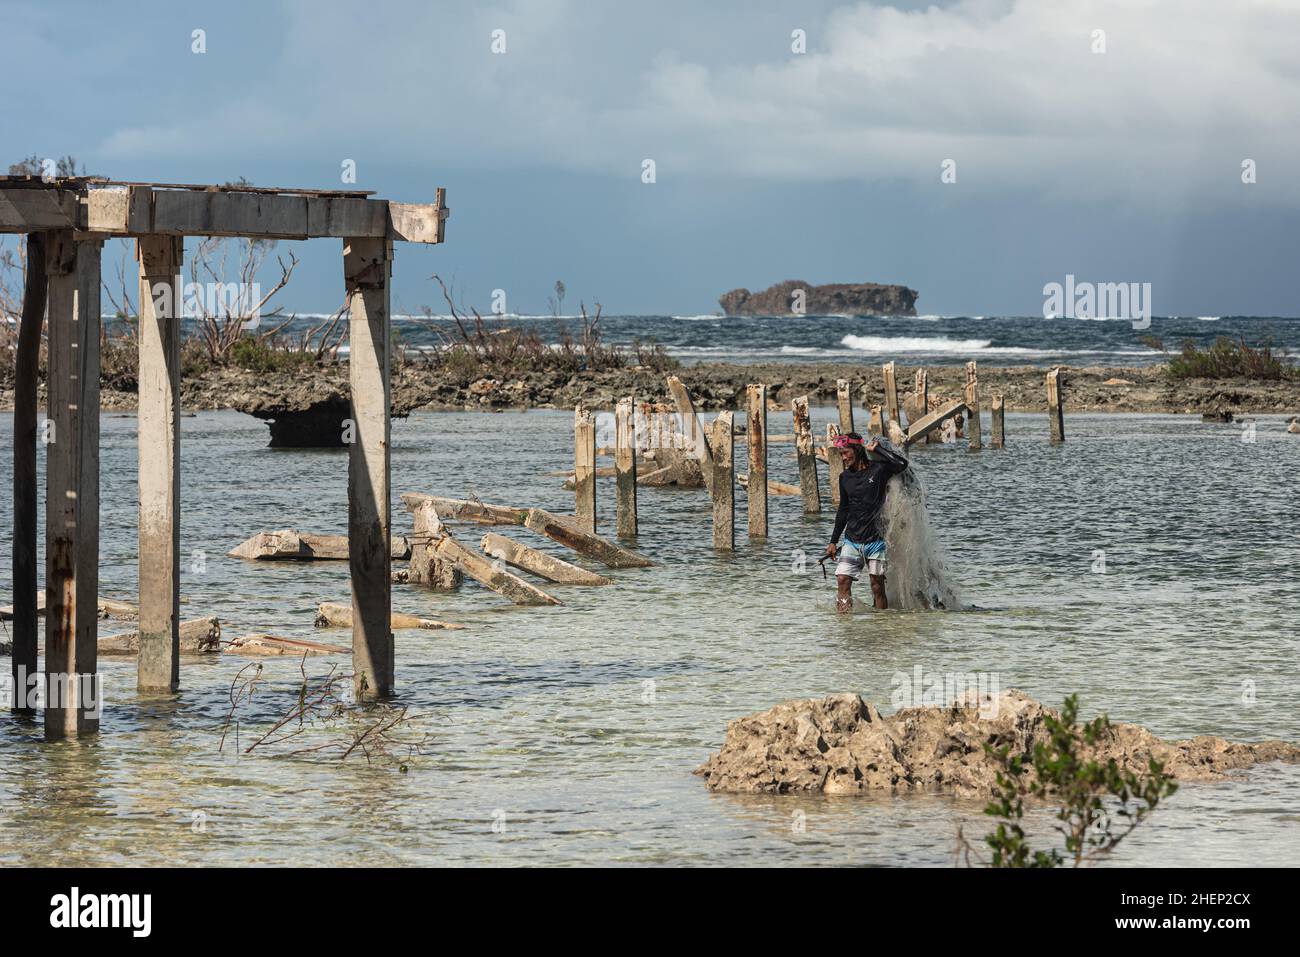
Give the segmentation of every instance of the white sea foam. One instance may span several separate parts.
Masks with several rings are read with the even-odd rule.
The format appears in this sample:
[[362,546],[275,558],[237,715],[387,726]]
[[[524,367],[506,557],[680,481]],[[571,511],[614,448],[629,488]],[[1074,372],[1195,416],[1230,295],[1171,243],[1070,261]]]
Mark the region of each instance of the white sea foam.
[[964,340],[947,338],[859,336],[849,334],[841,338],[841,344],[856,351],[878,354],[890,354],[911,352],[934,353],[960,352],[965,353],[988,350],[991,346],[991,340],[969,339]]

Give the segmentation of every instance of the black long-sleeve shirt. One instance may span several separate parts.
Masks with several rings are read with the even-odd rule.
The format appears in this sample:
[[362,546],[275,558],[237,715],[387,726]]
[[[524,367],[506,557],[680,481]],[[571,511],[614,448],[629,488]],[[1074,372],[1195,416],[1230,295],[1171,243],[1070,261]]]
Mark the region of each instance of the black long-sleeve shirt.
[[846,469],[841,473],[839,503],[831,542],[837,545],[842,534],[846,533],[849,540],[861,544],[880,539],[884,531],[879,526],[879,520],[884,501],[889,478],[907,468],[908,462],[905,458],[881,446],[876,450],[884,457],[884,461],[870,461],[860,470]]

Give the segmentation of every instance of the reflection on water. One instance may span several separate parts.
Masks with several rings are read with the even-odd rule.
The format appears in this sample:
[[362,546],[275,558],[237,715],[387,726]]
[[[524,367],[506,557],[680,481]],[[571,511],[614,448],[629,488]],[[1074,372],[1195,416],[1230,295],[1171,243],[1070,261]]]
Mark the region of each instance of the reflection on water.
[[[832,517],[803,518],[796,498],[771,499],[773,539],[757,548],[743,541],[744,492],[737,498],[740,550],[730,558],[711,553],[708,504],[703,492],[642,488],[640,548],[656,561],[654,569],[613,571],[614,587],[555,589],[563,608],[517,609],[471,583],[455,597],[397,587],[395,609],[470,624],[466,632],[398,632],[397,673],[402,703],[425,715],[433,749],[402,774],[388,767],[217,749],[240,658],[184,660],[178,701],[136,698],[133,662],[106,659],[104,731],[96,740],[45,745],[34,723],[0,719],[0,862],[29,864],[204,863],[418,864],[422,863],[949,864],[958,822],[977,837],[985,827],[979,804],[938,796],[843,798],[715,795],[690,773],[720,744],[728,720],[790,698],[854,689],[888,709],[895,672],[984,672],[1051,703],[1077,690],[1087,716],[1102,710],[1171,738],[1211,733],[1244,740],[1300,739],[1298,546],[1292,498],[1300,441],[1284,433],[1281,417],[1260,417],[1255,444],[1241,443],[1239,429],[1175,416],[1070,416],[1066,446],[1050,448],[1043,416],[1008,415],[1008,450],[971,455],[953,446],[919,449],[935,524],[972,613],[859,612],[838,617],[817,563]],[[205,413],[183,421],[183,615],[219,615],[229,636],[253,630],[347,642],[346,633],[313,631],[315,605],[348,597],[346,564],[250,565],[223,555],[255,530],[285,527],[346,532],[346,457],[338,453],[267,450],[265,426],[235,413]],[[567,511],[572,496],[544,472],[572,465],[570,412],[420,414],[393,424],[394,493],[417,490]],[[1186,786],[1122,848],[1121,862],[1140,864],[1294,864],[1300,767],[1268,766],[1239,784]],[[136,586],[135,419],[126,415],[103,419],[101,594],[130,598]],[[291,698],[299,675],[296,660],[266,660],[266,683],[238,730],[242,746]],[[796,480],[792,446],[773,448],[772,477]],[[11,482],[12,417],[0,421],[2,481]],[[612,479],[601,479],[601,509],[612,504]],[[9,542],[13,516],[0,511],[0,537]],[[0,593],[9,593],[8,561],[0,569]],[[789,422],[774,414],[772,432],[789,431]],[[399,501],[394,527],[410,527]]]

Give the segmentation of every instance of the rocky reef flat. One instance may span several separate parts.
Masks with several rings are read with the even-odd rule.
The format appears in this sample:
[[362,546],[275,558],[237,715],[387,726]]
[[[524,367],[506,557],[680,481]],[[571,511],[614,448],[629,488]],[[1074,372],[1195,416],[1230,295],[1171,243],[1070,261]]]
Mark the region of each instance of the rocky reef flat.
[[[575,374],[544,369],[494,374],[489,370],[455,371],[433,365],[408,363],[394,370],[392,382],[393,414],[402,417],[416,410],[570,409],[581,403],[593,409],[613,409],[618,398],[632,394],[645,401],[671,401],[664,371],[641,366]],[[1264,381],[1243,379],[1168,379],[1163,365],[1136,367],[1063,367],[1065,409],[1070,412],[1194,413],[1229,422],[1234,415],[1300,413],[1300,380]],[[257,373],[232,368],[216,369],[182,380],[182,406],[186,411],[234,409],[269,421],[274,439],[317,435],[324,445],[336,440],[339,422],[347,416],[348,380],[346,365],[286,373]],[[767,382],[773,402],[786,406],[795,396],[808,395],[815,405],[835,402],[837,379],[851,379],[858,408],[883,402],[883,385],[880,364],[865,361],[860,365],[836,363],[697,364],[674,370],[690,390],[701,411],[743,408],[747,383]],[[980,386],[986,409],[992,395],[1002,394],[1008,412],[1040,412],[1046,410],[1045,368],[1034,366],[980,366]],[[959,366],[927,366],[930,399],[960,398],[965,382],[965,369]],[[105,389],[100,397],[103,411],[130,411],[136,408],[136,393]],[[901,364],[896,371],[900,393],[910,388],[915,369]],[[12,410],[12,387],[0,391],[0,408]]]
[[[542,370],[518,374],[457,375],[434,367],[411,365],[393,373],[393,414],[402,415],[418,409],[438,410],[551,408],[568,410],[581,403],[596,409],[612,409],[617,399],[632,393],[647,401],[670,401],[665,372],[641,366],[573,375]],[[1163,367],[1063,367],[1066,411],[1201,413],[1300,413],[1300,381],[1258,381],[1241,378],[1168,380]],[[834,403],[838,378],[852,380],[858,405],[875,405],[884,400],[880,364],[856,365],[837,363],[699,364],[673,370],[690,389],[698,407],[708,410],[743,407],[747,383],[766,382],[773,400],[786,405],[795,396],[808,395],[814,403]],[[311,374],[259,374],[227,369],[183,381],[183,402],[187,409],[236,409],[265,417],[279,410],[300,411],[346,400],[348,389],[346,367],[317,370]],[[1003,394],[1008,411],[1044,411],[1046,368],[1031,366],[993,367],[980,365],[981,395]],[[928,366],[930,396],[960,396],[966,372],[958,366]],[[134,409],[134,393],[104,393],[104,409]],[[899,364],[896,375],[900,391],[909,388],[915,369]]]

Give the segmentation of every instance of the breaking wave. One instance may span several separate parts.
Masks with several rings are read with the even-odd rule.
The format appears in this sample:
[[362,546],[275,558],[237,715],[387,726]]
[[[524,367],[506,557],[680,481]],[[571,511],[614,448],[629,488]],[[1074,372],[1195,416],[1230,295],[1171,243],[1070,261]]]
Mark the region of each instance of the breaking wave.
[[[973,339],[953,339],[942,337],[898,337],[860,336],[849,334],[841,338],[841,344],[856,351],[878,354],[919,353],[967,353],[991,350],[991,340]],[[1004,351],[1020,352],[1029,350],[1013,348]]]

